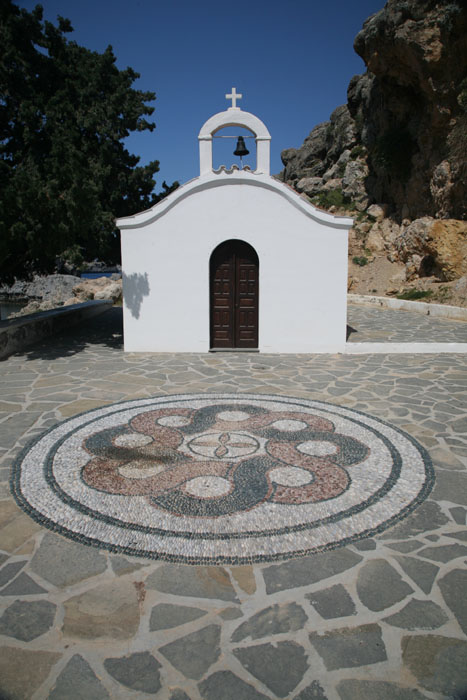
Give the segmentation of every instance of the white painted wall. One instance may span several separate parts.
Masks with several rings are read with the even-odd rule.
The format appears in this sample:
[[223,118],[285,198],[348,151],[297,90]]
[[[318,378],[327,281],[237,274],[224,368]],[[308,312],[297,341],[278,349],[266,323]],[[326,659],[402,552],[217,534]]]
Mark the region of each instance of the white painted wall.
[[259,349],[263,352],[337,352],[344,349],[346,334],[347,240],[351,220],[318,211],[288,187],[268,176],[239,171],[229,174],[208,174],[188,183],[150,210],[118,221],[122,234],[122,251],[125,351],[186,352],[207,352],[209,347],[209,262],[211,253],[217,245],[228,239],[241,239],[253,246],[259,256]]

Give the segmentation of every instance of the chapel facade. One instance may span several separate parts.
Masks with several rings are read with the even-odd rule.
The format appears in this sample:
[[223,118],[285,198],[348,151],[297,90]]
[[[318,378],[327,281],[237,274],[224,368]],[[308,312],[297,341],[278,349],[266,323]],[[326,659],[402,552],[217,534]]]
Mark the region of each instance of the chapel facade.
[[[183,185],[149,210],[116,221],[121,233],[123,286],[124,351],[163,352],[253,351],[280,353],[340,352],[344,349],[346,338],[346,315],[348,232],[353,220],[321,211],[293,190],[270,175],[270,134],[264,123],[254,115],[237,107],[236,101],[241,98],[234,88],[227,98],[232,100],[232,106],[208,119],[199,131],[200,176]],[[256,142],[256,168],[213,168],[212,155],[213,139],[224,127],[246,128]]]

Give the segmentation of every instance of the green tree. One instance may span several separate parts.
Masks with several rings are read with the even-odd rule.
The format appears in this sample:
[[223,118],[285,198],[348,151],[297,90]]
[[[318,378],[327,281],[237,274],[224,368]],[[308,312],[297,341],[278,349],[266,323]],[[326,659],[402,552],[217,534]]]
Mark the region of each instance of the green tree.
[[155,124],[144,118],[153,114],[154,108],[146,103],[155,99],[155,93],[136,90],[130,87],[140,75],[130,68],[119,70],[111,46],[102,54],[88,50],[65,37],[72,29],[69,20],[59,17],[57,26],[44,20],[40,4],[30,13],[7,0],[0,0],[0,278],[6,280],[38,272],[52,271],[57,257],[69,250],[81,250],[87,259],[98,257],[109,260],[118,258],[118,239],[115,229],[114,217],[129,215],[150,206],[177,187],[178,183],[168,186],[163,182],[164,193],[157,195],[153,193],[155,182],[152,176],[159,170],[159,161],[153,161],[145,166],[138,166],[139,158],[129,153],[122,142],[132,131],[154,130]]

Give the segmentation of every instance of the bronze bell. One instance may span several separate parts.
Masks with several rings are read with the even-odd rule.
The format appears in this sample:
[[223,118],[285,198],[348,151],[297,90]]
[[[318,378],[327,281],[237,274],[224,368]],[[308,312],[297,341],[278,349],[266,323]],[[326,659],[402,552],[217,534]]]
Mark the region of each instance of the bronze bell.
[[249,154],[249,152],[246,147],[243,136],[239,136],[237,142],[236,148],[234,152],[234,155],[242,157],[248,154]]

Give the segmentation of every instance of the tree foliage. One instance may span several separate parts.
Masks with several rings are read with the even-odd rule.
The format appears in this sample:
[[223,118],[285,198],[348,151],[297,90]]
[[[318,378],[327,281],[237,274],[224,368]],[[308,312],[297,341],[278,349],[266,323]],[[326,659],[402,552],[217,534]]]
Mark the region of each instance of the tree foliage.
[[82,250],[86,258],[116,259],[118,245],[114,217],[129,215],[148,207],[176,188],[178,182],[169,187],[163,182],[164,194],[153,194],[155,183],[153,176],[159,169],[159,161],[153,161],[145,166],[138,166],[139,158],[129,153],[122,142],[132,131],[154,130],[155,124],[145,119],[155,111],[147,102],[155,99],[155,93],[136,90],[130,87],[140,75],[130,68],[119,71],[111,45],[101,54],[89,50],[66,38],[72,28],[69,20],[59,17],[57,26],[44,20],[40,4],[30,13],[7,0],[0,0],[0,273],[2,279],[53,270],[56,258],[71,249]]

